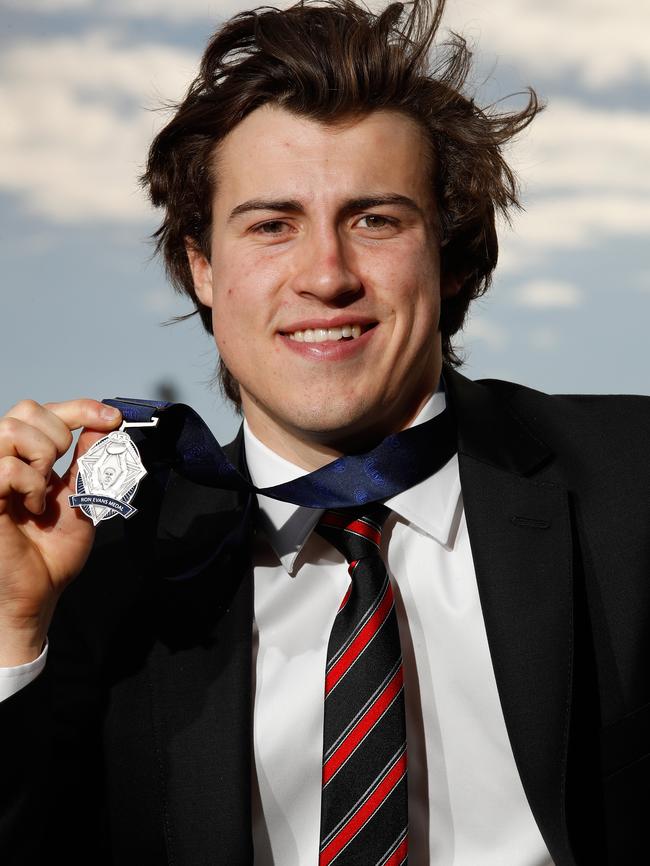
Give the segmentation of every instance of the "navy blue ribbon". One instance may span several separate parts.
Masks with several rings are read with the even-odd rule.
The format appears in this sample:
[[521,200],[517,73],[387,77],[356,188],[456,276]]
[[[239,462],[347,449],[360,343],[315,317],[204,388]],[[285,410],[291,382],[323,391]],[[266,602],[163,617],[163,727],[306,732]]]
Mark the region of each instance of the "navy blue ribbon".
[[257,488],[232,464],[207,426],[194,410],[183,404],[124,398],[115,398],[102,401],[119,409],[127,422],[142,423],[150,422],[155,415],[159,417],[159,428],[172,421],[174,429],[174,468],[183,476],[202,485],[246,492],[256,492],[272,498],[312,508],[345,508],[388,499],[431,476],[451,458],[456,450],[455,426],[449,408],[428,421],[389,436],[368,453],[343,456],[313,472],[289,482],[266,488]]

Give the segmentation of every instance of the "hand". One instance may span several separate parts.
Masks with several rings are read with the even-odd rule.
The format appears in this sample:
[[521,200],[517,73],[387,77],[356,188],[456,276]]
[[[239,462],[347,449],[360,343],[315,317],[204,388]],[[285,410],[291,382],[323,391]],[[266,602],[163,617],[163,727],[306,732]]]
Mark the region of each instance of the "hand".
[[[90,552],[94,537],[93,523],[77,509],[69,507],[68,496],[74,492],[78,456],[84,453],[100,438],[119,426],[121,419],[119,411],[93,400],[79,400],[41,405],[32,401],[21,401],[0,420],[0,666],[16,665],[34,659],[40,654],[57,600],[63,589],[81,570]],[[53,470],[54,462],[67,451],[72,442],[72,430],[85,427],[78,441],[71,466],[61,478]]]

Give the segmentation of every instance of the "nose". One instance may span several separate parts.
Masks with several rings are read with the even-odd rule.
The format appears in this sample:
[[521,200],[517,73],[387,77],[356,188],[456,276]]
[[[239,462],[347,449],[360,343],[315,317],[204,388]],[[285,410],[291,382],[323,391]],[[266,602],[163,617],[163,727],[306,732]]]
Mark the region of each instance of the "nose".
[[292,283],[294,292],[305,297],[311,296],[327,303],[344,304],[359,293],[362,287],[362,283],[355,266],[353,253],[335,228],[323,228],[317,232],[315,231],[305,237],[297,253],[296,265]]

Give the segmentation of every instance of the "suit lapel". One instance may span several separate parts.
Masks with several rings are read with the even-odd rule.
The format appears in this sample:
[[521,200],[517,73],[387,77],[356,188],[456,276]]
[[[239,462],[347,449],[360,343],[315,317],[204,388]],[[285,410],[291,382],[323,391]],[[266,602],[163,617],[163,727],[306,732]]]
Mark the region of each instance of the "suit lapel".
[[492,661],[508,734],[523,786],[542,835],[557,866],[570,866],[575,863],[569,847],[564,812],[564,792],[572,674],[572,560],[571,537],[567,491],[544,479],[544,467],[553,458],[547,447],[534,437],[507,408],[507,400],[499,401],[486,386],[470,382],[451,370],[445,372],[450,404],[458,420],[460,477],[467,523]]
[[157,582],[156,615],[159,636],[152,653],[150,687],[153,724],[165,823],[164,829],[169,861],[182,866],[205,862],[236,864],[252,863],[251,816],[251,684],[252,572],[251,561],[252,521],[236,494],[199,486],[171,472],[157,529],[156,568],[168,575],[185,574],[184,579],[161,579]]

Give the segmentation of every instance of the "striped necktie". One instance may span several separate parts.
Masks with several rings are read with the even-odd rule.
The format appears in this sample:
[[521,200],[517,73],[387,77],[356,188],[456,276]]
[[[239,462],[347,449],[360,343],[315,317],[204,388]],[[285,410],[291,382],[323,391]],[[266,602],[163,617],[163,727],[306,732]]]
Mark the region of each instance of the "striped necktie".
[[398,866],[407,862],[408,828],[406,763],[406,735],[402,662],[397,622],[390,580],[380,554],[382,524],[390,512],[385,506],[375,504],[360,517],[360,511],[325,511],[316,530],[346,556],[352,581],[335,619],[328,644],[325,691],[323,769],[319,866]]

